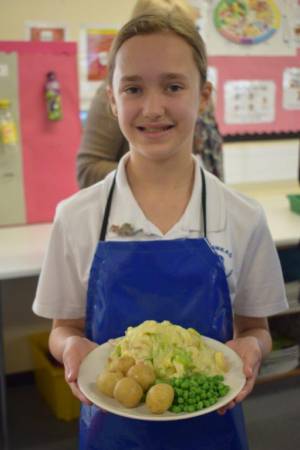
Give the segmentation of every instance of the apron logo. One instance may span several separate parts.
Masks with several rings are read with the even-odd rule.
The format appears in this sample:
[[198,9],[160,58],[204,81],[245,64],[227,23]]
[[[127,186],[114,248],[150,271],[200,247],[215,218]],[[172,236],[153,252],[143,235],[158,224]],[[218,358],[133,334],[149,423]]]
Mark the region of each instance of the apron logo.
[[133,226],[129,223],[125,223],[120,226],[118,225],[111,225],[110,230],[112,232],[120,236],[124,237],[133,236],[144,230],[141,229],[135,230]]
[[224,248],[219,246],[213,246],[214,250],[215,250],[222,261],[223,264],[226,277],[227,278],[228,278],[232,275],[233,271],[232,266],[232,252],[227,249]]

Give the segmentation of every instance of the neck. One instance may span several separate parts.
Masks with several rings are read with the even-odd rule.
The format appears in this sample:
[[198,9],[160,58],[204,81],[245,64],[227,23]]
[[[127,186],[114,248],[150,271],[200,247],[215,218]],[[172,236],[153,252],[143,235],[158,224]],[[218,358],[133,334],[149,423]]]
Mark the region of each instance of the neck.
[[188,204],[192,193],[194,176],[194,163],[191,154],[179,161],[172,157],[172,161],[150,161],[135,155],[131,153],[127,165],[127,178],[135,199],[147,218],[161,230],[164,234],[174,226],[183,214]]
[[152,192],[162,191],[166,193],[170,190],[185,188],[187,185],[190,186],[193,179],[193,172],[194,162],[191,154],[185,155],[176,155],[178,156],[164,161],[156,160],[149,160],[135,154],[131,153],[128,160],[126,168],[129,185],[133,191],[144,189],[151,189]]

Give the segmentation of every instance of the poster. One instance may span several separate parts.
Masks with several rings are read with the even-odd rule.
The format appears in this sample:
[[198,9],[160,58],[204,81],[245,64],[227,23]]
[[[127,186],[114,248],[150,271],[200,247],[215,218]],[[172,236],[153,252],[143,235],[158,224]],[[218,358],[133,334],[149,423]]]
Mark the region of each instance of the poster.
[[225,107],[224,116],[225,123],[230,124],[241,124],[245,123],[249,124],[273,122],[275,118],[275,104],[276,86],[273,81],[261,80],[236,80],[226,82],[224,88]]
[[285,69],[283,73],[283,108],[290,110],[300,110],[300,67],[291,67]]
[[50,41],[59,42],[67,40],[67,30],[65,25],[61,24],[50,23],[42,22],[25,22],[26,34],[26,39],[31,41],[35,41],[52,42]]
[[264,55],[273,56],[291,56],[296,54],[296,48],[292,30],[293,26],[293,20],[297,4],[297,0],[211,0],[210,5],[209,17],[210,23],[208,27],[207,41],[208,55],[253,56],[260,56]]
[[118,26],[88,25],[87,26],[83,26],[80,32],[80,77],[81,99],[81,109],[86,111],[89,107],[89,104],[101,82],[105,79],[107,72],[108,54],[113,40],[118,31]]
[[296,7],[295,5],[293,17],[291,25],[292,31],[292,37],[294,41],[295,46],[299,49],[300,49],[300,2]]
[[87,62],[87,77],[88,81],[103,81],[105,78],[107,73],[108,53],[111,46],[113,40],[116,34],[116,30],[110,29],[98,29],[95,28],[86,30]]
[[0,132],[0,226],[17,223],[24,223],[26,219],[25,202],[25,196],[23,180],[22,159],[22,149],[19,110],[18,54],[14,51],[7,53],[0,50],[0,98],[3,102],[4,99],[10,102],[10,110],[12,118],[12,122],[16,128],[16,132],[14,142],[4,142],[2,133]]

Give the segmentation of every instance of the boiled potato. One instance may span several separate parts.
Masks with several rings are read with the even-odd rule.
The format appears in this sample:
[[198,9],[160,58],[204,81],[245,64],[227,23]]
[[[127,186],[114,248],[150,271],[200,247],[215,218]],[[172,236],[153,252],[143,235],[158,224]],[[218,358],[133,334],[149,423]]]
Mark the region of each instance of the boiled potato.
[[148,392],[146,396],[146,404],[150,411],[154,414],[161,414],[167,410],[172,404],[174,397],[174,390],[172,386],[168,384],[164,383],[160,383],[151,387]]
[[113,397],[113,393],[115,386],[118,381],[124,377],[123,373],[120,371],[116,371],[112,372],[108,371],[105,371],[98,376],[96,380],[96,385],[99,391],[104,394],[110,397]]
[[112,360],[109,365],[109,370],[112,371],[120,371],[125,375],[131,367],[132,366],[135,364],[135,359],[129,356],[122,356],[124,357],[117,358]]
[[148,389],[155,381],[155,373],[153,368],[149,365],[142,363],[144,362],[139,362],[130,368],[128,372],[127,371],[127,376],[129,376],[133,378],[140,384],[144,391],[148,390]]
[[124,377],[119,380],[115,386],[114,391],[114,395],[115,399],[119,401],[123,405],[128,408],[134,408],[139,404],[141,400],[143,395],[143,391],[141,387],[137,382],[137,381],[130,377]]

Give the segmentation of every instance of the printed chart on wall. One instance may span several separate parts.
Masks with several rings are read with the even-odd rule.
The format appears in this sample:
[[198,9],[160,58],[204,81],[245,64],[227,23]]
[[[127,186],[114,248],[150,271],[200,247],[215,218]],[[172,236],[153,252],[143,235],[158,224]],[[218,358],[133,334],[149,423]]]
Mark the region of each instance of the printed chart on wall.
[[253,56],[264,55],[279,55],[286,56],[295,54],[294,33],[292,24],[297,13],[298,5],[298,0],[212,0],[210,11],[210,25],[208,28],[208,40],[207,38],[208,52],[211,55],[221,55],[240,56],[249,55]]
[[267,133],[298,133],[300,129],[300,56],[298,30],[300,7],[298,0],[216,0],[211,2],[210,17],[211,24],[209,28],[208,49],[210,71],[214,70],[215,74],[217,96],[216,113],[221,132],[225,135]]
[[107,71],[108,53],[114,38],[117,33],[118,27],[114,26],[89,25],[81,27],[80,36],[80,86],[81,110],[87,110],[90,102],[99,86],[99,83],[105,79]]

